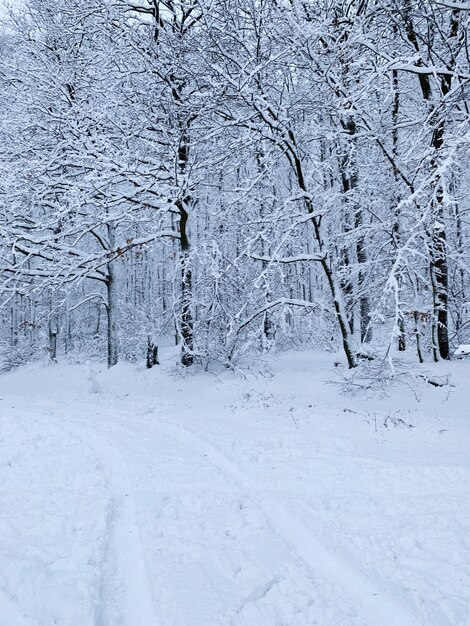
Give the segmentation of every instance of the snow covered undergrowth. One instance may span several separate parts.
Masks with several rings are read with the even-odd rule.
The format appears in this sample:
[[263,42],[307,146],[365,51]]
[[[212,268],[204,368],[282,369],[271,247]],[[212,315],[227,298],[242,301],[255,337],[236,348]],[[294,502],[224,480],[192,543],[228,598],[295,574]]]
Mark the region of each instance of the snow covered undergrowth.
[[435,387],[422,380],[393,389],[385,399],[362,392],[350,398],[328,382],[335,378],[334,357],[305,352],[272,357],[243,375],[229,372],[189,374],[183,378],[174,372],[174,359],[164,357],[162,366],[149,371],[122,364],[108,371],[103,367],[92,384],[83,366],[65,365],[26,368],[0,377],[0,626],[466,626],[470,625],[470,369],[466,361],[426,368],[442,375],[450,372],[453,386]]

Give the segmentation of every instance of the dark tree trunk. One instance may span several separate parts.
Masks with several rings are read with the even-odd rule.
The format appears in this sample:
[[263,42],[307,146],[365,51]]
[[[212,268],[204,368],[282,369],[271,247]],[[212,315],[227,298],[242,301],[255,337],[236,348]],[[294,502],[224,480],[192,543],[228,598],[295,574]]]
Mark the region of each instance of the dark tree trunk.
[[[106,280],[107,296],[107,304],[106,308],[107,314],[107,346],[108,368],[117,364],[119,358],[118,353],[117,320],[116,321],[117,309],[117,297],[115,273],[113,262],[110,262],[107,267],[107,276]],[[110,251],[115,249],[115,233],[113,224],[108,224],[107,227],[109,246]]]
[[51,362],[56,363],[57,361],[57,337],[58,333],[57,318],[54,312],[49,318],[48,328],[49,350],[49,357]]
[[106,283],[107,291],[107,304],[106,308],[107,316],[107,351],[108,367],[112,367],[118,363],[117,328],[116,317],[116,289],[114,273],[111,264],[108,267],[108,274]]
[[[393,167],[393,173],[396,190],[394,196],[395,204],[392,229],[393,243],[398,249],[401,242],[401,211],[400,207],[401,197],[399,190],[401,183],[401,179],[397,168],[398,156],[398,127],[400,104],[399,84],[398,73],[395,69],[392,73],[393,102],[392,109],[392,145]],[[406,351],[406,333],[404,317],[402,311],[398,309],[398,349],[401,353]],[[398,295],[400,295],[402,282],[400,274],[397,278]]]
[[190,254],[190,245],[187,228],[188,226],[188,214],[184,206],[184,202],[179,202],[180,220],[181,265],[181,328],[182,350],[181,361],[183,366],[189,366],[193,364],[194,360],[193,352],[194,348],[193,325],[193,320],[191,307],[192,303],[192,272]]
[[417,311],[414,311],[414,320],[416,343],[417,353],[419,361],[422,364],[424,361],[422,354],[421,347],[421,334],[419,322],[419,315]]
[[150,335],[148,337],[146,366],[149,369],[156,365],[159,365],[158,354],[158,347],[153,341]]
[[[357,190],[358,184],[358,180],[357,165],[355,161],[355,144],[357,131],[356,124],[353,118],[349,116],[342,121],[342,126],[350,139],[349,145],[352,149],[348,151],[348,156],[344,156],[341,160],[341,174],[343,190],[345,197],[346,211],[350,211],[354,216],[354,227],[357,234],[356,245],[356,257],[358,265],[358,274],[357,287],[359,295],[359,310],[360,332],[361,343],[371,341],[372,333],[370,322],[370,304],[369,299],[365,292],[365,275],[364,268],[367,261],[367,254],[363,230],[363,212],[361,208],[357,203],[357,198],[350,198],[351,194]],[[350,297],[352,290],[352,281],[346,282],[347,293]],[[354,210],[351,201],[356,204]],[[351,324],[351,330],[353,333],[353,327]]]

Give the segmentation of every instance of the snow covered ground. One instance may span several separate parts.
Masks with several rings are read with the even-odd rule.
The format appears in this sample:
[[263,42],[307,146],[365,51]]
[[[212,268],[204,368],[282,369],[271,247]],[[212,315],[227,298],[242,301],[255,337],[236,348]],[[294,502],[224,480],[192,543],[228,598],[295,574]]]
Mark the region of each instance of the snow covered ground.
[[454,386],[435,387],[418,378],[382,397],[361,391],[351,398],[329,382],[337,378],[333,357],[307,352],[271,357],[245,373],[176,374],[172,358],[150,372],[122,364],[109,371],[102,367],[93,384],[82,365],[32,366],[0,377],[0,626],[469,626],[470,618],[470,362],[439,365],[438,374],[450,372]]

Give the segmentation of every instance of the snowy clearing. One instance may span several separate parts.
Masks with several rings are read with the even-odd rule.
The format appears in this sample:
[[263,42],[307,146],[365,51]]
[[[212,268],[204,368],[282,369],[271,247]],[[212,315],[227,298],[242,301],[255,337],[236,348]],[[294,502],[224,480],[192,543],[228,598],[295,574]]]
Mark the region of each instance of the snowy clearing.
[[31,366],[0,377],[1,452],[0,461],[0,626],[469,626],[470,620],[470,475],[469,364],[464,361],[420,369],[444,377],[450,374],[453,386],[434,387],[418,376],[413,385],[392,389],[385,399],[362,392],[351,398],[330,382],[337,376],[333,357],[304,352],[269,358],[243,375],[229,372],[180,375],[174,372],[174,360],[165,357],[161,366],[148,371],[121,364],[108,371],[102,366],[93,385],[83,365]]

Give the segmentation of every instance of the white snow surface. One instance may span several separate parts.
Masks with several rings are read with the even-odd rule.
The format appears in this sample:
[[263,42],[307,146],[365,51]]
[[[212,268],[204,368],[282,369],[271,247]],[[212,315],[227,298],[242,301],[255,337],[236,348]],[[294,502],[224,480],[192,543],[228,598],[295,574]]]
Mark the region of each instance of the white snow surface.
[[437,388],[419,376],[383,395],[360,391],[351,398],[330,382],[337,379],[333,356],[304,352],[270,357],[243,373],[176,373],[173,360],[163,355],[161,366],[148,371],[123,363],[109,370],[96,364],[91,387],[90,366],[67,365],[31,366],[0,377],[0,626],[470,626],[470,367],[467,361],[427,366],[427,372],[453,382]]
[[465,356],[470,354],[470,344],[462,344],[458,346],[459,347],[455,350],[454,355],[460,356],[458,355],[463,355]]

